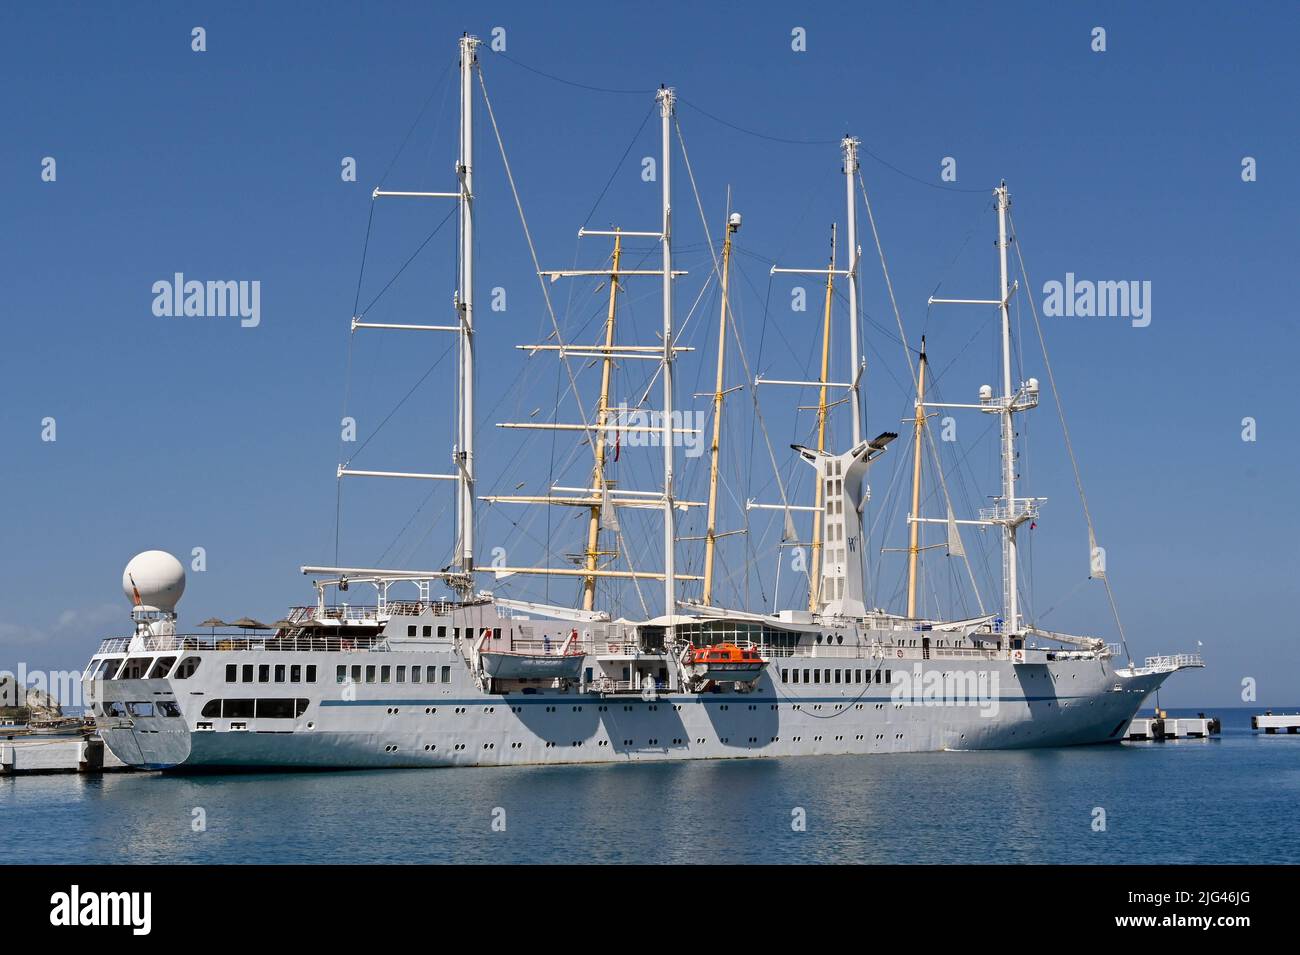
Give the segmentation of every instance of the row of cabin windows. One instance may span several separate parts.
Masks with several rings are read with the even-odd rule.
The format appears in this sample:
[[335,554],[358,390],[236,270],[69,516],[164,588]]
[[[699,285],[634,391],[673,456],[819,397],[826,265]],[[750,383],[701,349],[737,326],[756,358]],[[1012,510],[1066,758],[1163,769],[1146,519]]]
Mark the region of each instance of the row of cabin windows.
[[887,684],[892,684],[892,669],[877,669],[873,672],[869,669],[802,669],[788,669],[782,668],[781,673],[782,681],[787,683],[822,684]]
[[[256,666],[256,682],[261,683],[317,683],[317,665],[306,665],[304,678],[304,666],[297,664],[261,664]],[[227,664],[225,670],[225,681],[229,683],[241,682],[246,683],[254,682],[255,668],[253,664]]]
[[447,665],[441,666],[415,666],[365,665],[363,682],[363,665],[351,665],[350,679],[348,665],[338,665],[336,669],[336,680],[337,684],[354,683],[408,683],[408,669],[410,683],[451,683],[451,667]]
[[[433,636],[433,625],[423,625],[418,628],[420,637],[429,638]],[[437,625],[437,638],[446,639],[448,629],[447,625]],[[417,625],[407,625],[407,637],[417,637]],[[492,639],[501,639],[501,628],[491,628]],[[452,629],[454,639],[459,639],[461,635],[461,628],[457,627]],[[465,628],[465,634],[468,639],[472,632],[472,628]],[[484,628],[480,635],[485,635],[489,628]]]
[[206,702],[201,712],[204,718],[294,718],[302,715],[308,708],[309,700],[305,698],[260,698],[256,699],[213,699]]
[[151,717],[156,715],[166,717],[178,717],[182,715],[178,705],[173,701],[155,701],[130,702],[110,701],[99,707],[102,715],[113,717],[124,717],[128,715],[135,717]]

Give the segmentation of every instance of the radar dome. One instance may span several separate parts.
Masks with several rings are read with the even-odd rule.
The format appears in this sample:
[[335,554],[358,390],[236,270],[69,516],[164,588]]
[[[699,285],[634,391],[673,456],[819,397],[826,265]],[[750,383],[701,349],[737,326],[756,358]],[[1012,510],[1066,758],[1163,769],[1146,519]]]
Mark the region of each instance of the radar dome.
[[134,605],[138,601],[140,605],[167,612],[173,612],[184,591],[186,582],[185,573],[179,560],[169,553],[158,550],[151,550],[139,554],[132,558],[124,570],[122,586],[127,597]]

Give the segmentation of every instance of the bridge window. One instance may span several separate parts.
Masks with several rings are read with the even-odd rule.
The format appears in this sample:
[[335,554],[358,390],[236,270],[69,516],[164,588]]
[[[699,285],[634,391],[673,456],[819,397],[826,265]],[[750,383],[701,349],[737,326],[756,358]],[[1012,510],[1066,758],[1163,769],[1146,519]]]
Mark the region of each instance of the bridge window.
[[306,666],[306,682],[311,683],[317,682],[317,669],[316,665],[309,665]]
[[181,712],[178,704],[173,701],[160,701],[156,704],[158,712],[163,716],[171,718],[181,716]]
[[127,660],[119,673],[117,674],[116,679],[142,679],[147,671],[152,660],[151,656],[142,658],[131,658]]
[[237,681],[238,673],[238,668],[236,664],[227,664],[225,668],[225,682],[232,683]]
[[396,683],[406,683],[406,666],[398,666],[396,669]]
[[250,683],[253,681],[253,665],[249,664],[244,664],[241,669],[241,682]]
[[437,629],[437,635],[439,639],[445,639],[447,632],[447,627],[444,625],[439,625]]
[[365,669],[365,677],[366,683],[371,684],[376,682],[376,665],[367,665]]
[[302,674],[301,665],[292,665],[290,668],[290,683],[300,683]]
[[347,681],[347,669],[346,665],[338,665],[336,668],[336,683],[343,684]]
[[362,669],[360,665],[353,665],[351,671],[351,683],[361,683],[361,673]]
[[258,683],[266,683],[270,682],[270,664],[262,664],[258,666]]
[[407,630],[407,637],[416,637],[416,625],[408,625]]
[[413,666],[411,669],[411,683],[420,683],[422,675],[422,668],[418,666]]
[[113,659],[109,658],[102,661],[94,675],[93,679],[112,679],[117,670],[120,668],[122,661],[118,659]]
[[187,679],[191,677],[198,668],[201,661],[199,657],[195,656],[191,656],[183,659],[178,665],[173,675],[173,679]]
[[159,657],[148,674],[148,679],[154,679],[165,678],[176,661],[176,656]]
[[286,667],[283,663],[275,666],[274,673],[274,682],[279,683],[284,683],[286,676]]
[[137,717],[150,717],[154,716],[154,704],[148,700],[143,702],[127,702],[127,709],[130,715]]
[[432,636],[432,625],[424,625],[422,628],[422,637],[428,638]]
[[[442,666],[442,683],[451,683],[451,666]],[[430,666],[430,673],[434,669]]]
[[387,683],[391,682],[391,666],[387,665],[383,665],[380,670],[380,681],[383,683]]

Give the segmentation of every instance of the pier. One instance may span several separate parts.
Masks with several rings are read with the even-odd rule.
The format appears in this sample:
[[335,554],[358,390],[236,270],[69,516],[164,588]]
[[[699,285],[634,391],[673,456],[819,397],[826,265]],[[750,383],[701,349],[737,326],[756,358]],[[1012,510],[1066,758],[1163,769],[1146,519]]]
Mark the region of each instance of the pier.
[[74,772],[97,773],[112,771],[122,771],[130,769],[111,753],[100,738],[78,736],[68,737],[29,735],[0,737],[0,776]]
[[1126,740],[1137,741],[1155,741],[1175,739],[1204,739],[1219,734],[1221,728],[1219,719],[1200,714],[1192,718],[1173,718],[1163,715],[1147,718],[1138,717],[1132,721],[1125,735]]
[[1295,734],[1300,731],[1300,714],[1273,714],[1267,711],[1265,714],[1252,716],[1251,721],[1252,729],[1257,731],[1261,730],[1267,734],[1275,734],[1280,731],[1284,731],[1289,734]]

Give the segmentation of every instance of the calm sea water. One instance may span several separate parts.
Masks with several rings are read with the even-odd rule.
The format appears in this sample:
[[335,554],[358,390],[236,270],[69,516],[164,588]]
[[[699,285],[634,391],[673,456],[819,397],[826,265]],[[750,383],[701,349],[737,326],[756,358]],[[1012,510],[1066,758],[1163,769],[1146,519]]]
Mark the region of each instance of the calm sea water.
[[[618,766],[193,776],[148,774],[68,775],[0,779],[0,825],[7,843],[30,861],[53,863],[435,863],[439,862],[722,863],[1294,863],[1300,860],[1300,736],[1251,735],[1248,710],[1220,710],[1225,728],[1221,739],[1010,752],[745,760]],[[1105,810],[1106,831],[1093,831],[1096,807]],[[197,808],[205,817],[206,831],[194,831]],[[807,829],[792,826],[801,811]]]

